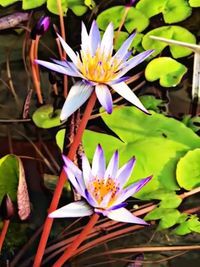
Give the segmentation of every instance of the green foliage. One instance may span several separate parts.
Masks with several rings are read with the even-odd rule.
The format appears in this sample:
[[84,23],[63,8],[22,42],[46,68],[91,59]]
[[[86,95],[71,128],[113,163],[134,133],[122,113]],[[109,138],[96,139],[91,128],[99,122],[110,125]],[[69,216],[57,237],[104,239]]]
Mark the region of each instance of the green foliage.
[[144,95],[140,97],[140,100],[145,107],[149,110],[152,110],[158,113],[162,112],[161,111],[161,107],[162,109],[165,105],[165,104],[162,99],[158,99],[156,98],[152,95]]
[[198,116],[193,117],[190,115],[184,115],[182,121],[186,126],[190,128],[195,132],[199,131],[200,129],[200,117]]
[[187,71],[187,69],[184,65],[169,57],[158,57],[160,58],[153,59],[147,66],[145,70],[145,76],[148,81],[154,81],[159,80],[160,85],[164,87],[173,87],[177,86],[180,82],[183,76]]
[[[121,31],[119,32],[116,31],[115,33],[115,37],[114,48],[116,50],[118,50],[126,39],[129,37],[129,34],[126,32]],[[132,44],[131,43],[130,49],[131,49],[135,48],[134,49],[140,52],[144,51],[144,50],[141,45],[141,41],[143,37],[143,34],[139,33],[137,33],[134,38]]]
[[18,160],[16,156],[12,155],[7,155],[0,159],[0,204],[5,194],[9,194],[9,195],[13,201],[16,201],[17,195],[17,191],[19,176],[19,169]]
[[[82,16],[87,10],[87,7],[91,8],[91,9],[95,7],[95,2],[92,0],[61,0],[61,4],[64,16],[65,15],[66,15],[68,9],[71,9],[74,13],[74,14],[78,16]],[[22,0],[22,4],[22,8],[25,10],[36,8],[46,3],[48,10],[54,14],[59,14],[57,6],[57,1],[53,0],[36,0],[32,1],[28,0]],[[0,0],[0,5],[4,7],[5,7],[12,4],[17,2],[21,2],[21,1],[17,0]]]
[[32,117],[33,120],[36,126],[42,128],[46,129],[58,126],[61,124],[60,119],[60,114],[61,110],[53,110],[53,106],[51,105],[43,105],[35,111]]
[[[97,19],[97,23],[99,27],[101,30],[105,30],[109,23],[112,22],[114,27],[114,29],[116,29],[120,26],[122,18],[124,15],[125,10],[125,6],[116,6],[107,9],[98,15]],[[137,32],[140,32],[147,28],[148,24],[149,26],[149,21],[147,17],[141,12],[133,7],[131,7],[126,17],[125,21],[124,26],[129,33],[131,33],[135,30],[137,30]]]
[[142,44],[145,50],[152,49],[156,50],[153,54],[153,56],[160,54],[163,49],[168,46],[173,57],[175,58],[179,58],[187,56],[191,54],[192,52],[190,49],[182,47],[175,45],[169,45],[163,42],[152,39],[148,37],[152,35],[180,41],[192,43],[196,43],[196,39],[194,35],[186,29],[182,27],[178,26],[163,26],[152,30],[145,35],[143,39]]
[[176,179],[175,171],[179,159],[189,151],[197,147],[200,147],[200,141],[199,137],[183,124],[175,119],[169,118],[161,114],[154,113],[150,116],[146,115],[140,111],[133,107],[125,107],[120,109],[114,110],[112,116],[106,115],[101,115],[104,121],[119,137],[122,141],[112,136],[100,133],[95,133],[90,131],[86,131],[84,137],[83,142],[85,150],[91,160],[96,146],[100,142],[105,149],[106,153],[106,159],[110,158],[113,152],[113,148],[118,148],[120,154],[121,164],[126,162],[131,156],[136,155],[136,165],[133,174],[128,183],[130,184],[142,178],[153,174],[153,179],[141,191],[136,194],[137,197],[145,199],[149,199],[150,192],[153,199],[153,194],[158,189],[162,189],[175,190],[179,189]]
[[200,0],[189,0],[189,3],[191,7],[200,7]]
[[179,211],[175,209],[171,208],[165,208],[159,207],[157,208],[156,208],[147,214],[144,218],[144,220],[148,221],[151,220],[159,220],[158,230],[161,230],[169,228],[173,226],[178,222],[179,218],[181,215]]
[[200,186],[200,148],[199,148],[192,150],[187,153],[182,157],[178,163],[176,172],[177,178],[177,180],[180,186],[187,190],[190,190],[199,186]]
[[190,216],[185,215],[185,217],[182,222],[180,222],[179,226],[176,227],[173,231],[173,233],[179,235],[183,235],[188,234],[192,232],[200,233],[200,223],[199,218],[195,215],[188,215]]
[[152,1],[146,0],[140,0],[137,5],[136,8],[139,10],[149,18],[156,15],[160,13],[162,13],[165,22],[170,24],[172,23],[176,23],[184,20],[191,15],[192,11],[191,7],[189,5],[187,0],[175,0],[177,1],[171,0],[156,0]]

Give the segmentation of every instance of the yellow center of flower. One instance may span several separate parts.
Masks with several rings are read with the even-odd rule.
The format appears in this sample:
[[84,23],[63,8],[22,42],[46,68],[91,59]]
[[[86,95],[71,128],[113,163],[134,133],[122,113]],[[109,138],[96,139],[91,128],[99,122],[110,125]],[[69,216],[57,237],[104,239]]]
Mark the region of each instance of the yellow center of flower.
[[94,56],[92,57],[90,53],[87,53],[87,54],[83,51],[79,52],[81,53],[81,61],[80,59],[77,67],[78,67],[80,71],[86,79],[94,82],[101,83],[105,83],[114,79],[115,79],[118,73],[118,70],[120,62],[116,59],[112,59],[112,55],[107,55],[100,53],[100,49],[97,49],[97,50]]
[[119,186],[114,179],[113,179],[109,177],[105,182],[105,179],[100,179],[97,177],[92,181],[91,181],[88,187],[88,190],[90,193],[94,198],[97,202],[99,206],[100,205],[105,196],[110,192],[110,198],[108,202],[107,207],[111,206],[114,201],[115,201],[117,192],[119,191]]

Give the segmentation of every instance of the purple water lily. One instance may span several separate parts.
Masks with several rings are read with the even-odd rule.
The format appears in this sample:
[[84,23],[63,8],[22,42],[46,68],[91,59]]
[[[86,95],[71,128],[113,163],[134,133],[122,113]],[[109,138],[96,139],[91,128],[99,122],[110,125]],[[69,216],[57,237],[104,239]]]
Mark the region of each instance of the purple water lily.
[[129,36],[129,38],[124,42],[119,50],[113,55],[113,40],[114,32],[112,23],[109,24],[101,40],[99,29],[95,21],[93,21],[89,35],[83,22],[81,36],[82,41],[80,54],[74,52],[62,38],[62,37],[58,35],[61,43],[68,56],[73,62],[65,61],[53,60],[54,63],[52,63],[40,60],[36,60],[36,63],[57,72],[67,75],[81,78],[82,82],[74,84],[71,89],[65,102],[61,112],[60,120],[65,120],[83,104],[91,95],[94,89],[100,103],[109,114],[112,113],[112,97],[110,89],[114,89],[119,94],[134,105],[146,113],[148,112],[137,97],[126,84],[124,81],[128,79],[128,76],[124,77],[124,74],[143,61],[154,51],[152,49],[139,54],[129,60],[131,52],[128,50],[133,40],[135,33]]
[[145,221],[135,216],[125,208],[126,204],[124,201],[142,188],[152,177],[152,175],[135,183],[125,188],[124,185],[131,175],[135,162],[135,158],[131,158],[125,165],[118,169],[118,151],[115,151],[106,169],[104,154],[101,146],[98,145],[95,152],[92,163],[92,169],[85,154],[82,155],[82,171],[69,159],[63,155],[63,157],[65,164],[64,169],[70,181],[76,190],[86,201],[77,201],[69,204],[49,214],[49,217],[53,218],[74,217],[81,217],[93,214],[94,212],[106,216],[111,219],[117,221],[140,224],[147,224]]

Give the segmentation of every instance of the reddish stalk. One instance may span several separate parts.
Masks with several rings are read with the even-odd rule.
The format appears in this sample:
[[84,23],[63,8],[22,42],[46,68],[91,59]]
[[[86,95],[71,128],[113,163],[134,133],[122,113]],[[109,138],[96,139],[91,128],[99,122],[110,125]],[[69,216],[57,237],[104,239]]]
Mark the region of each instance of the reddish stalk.
[[[68,156],[72,161],[74,157],[77,149],[81,141],[82,136],[87,124],[96,101],[96,95],[94,91],[89,100],[84,113],[78,129],[77,133],[71,146],[69,151]],[[34,262],[33,267],[39,267],[41,263],[44,252],[46,245],[51,229],[53,223],[53,219],[48,217],[47,217],[45,221],[43,230],[40,241],[35,258]],[[66,179],[66,175],[64,171],[65,170],[62,170],[55,190],[49,210],[49,213],[53,211],[57,208],[60,198]]]
[[4,220],[3,222],[3,226],[0,237],[0,253],[2,249],[2,247],[6,236],[6,232],[7,233],[10,222],[10,220]]
[[95,225],[99,218],[99,215],[95,213],[94,213],[90,219],[90,220],[86,226],[84,227],[82,231],[73,242],[67,249],[63,254],[56,262],[53,266],[54,267],[59,267],[63,265],[73,254],[78,247],[86,238],[88,234],[89,234],[93,227]]
[[36,64],[34,63],[35,55],[35,45],[36,41],[34,40],[32,40],[30,50],[30,60],[32,73],[33,79],[33,81],[35,88],[38,100],[40,104],[43,104],[43,100],[41,91],[39,78],[38,76]]

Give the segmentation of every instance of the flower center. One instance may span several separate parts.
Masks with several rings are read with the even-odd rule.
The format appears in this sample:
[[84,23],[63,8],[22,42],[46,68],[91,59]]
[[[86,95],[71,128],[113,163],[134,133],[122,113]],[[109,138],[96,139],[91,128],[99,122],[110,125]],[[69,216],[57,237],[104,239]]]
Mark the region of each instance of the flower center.
[[110,81],[114,79],[117,75],[119,70],[118,70],[120,62],[116,59],[112,59],[112,55],[105,55],[105,53],[100,53],[100,49],[97,49],[96,53],[92,58],[91,54],[81,51],[81,59],[78,64],[78,67],[80,71],[86,79],[94,82],[101,83],[105,83]]
[[108,200],[107,206],[110,206],[116,198],[116,195],[119,190],[119,184],[114,179],[110,178],[110,177],[105,180],[104,178],[99,179],[98,177],[95,177],[93,181],[91,181],[88,187],[88,190],[92,195],[95,199],[97,201],[98,205],[100,205],[105,196],[109,194],[107,193],[110,193],[110,196]]

